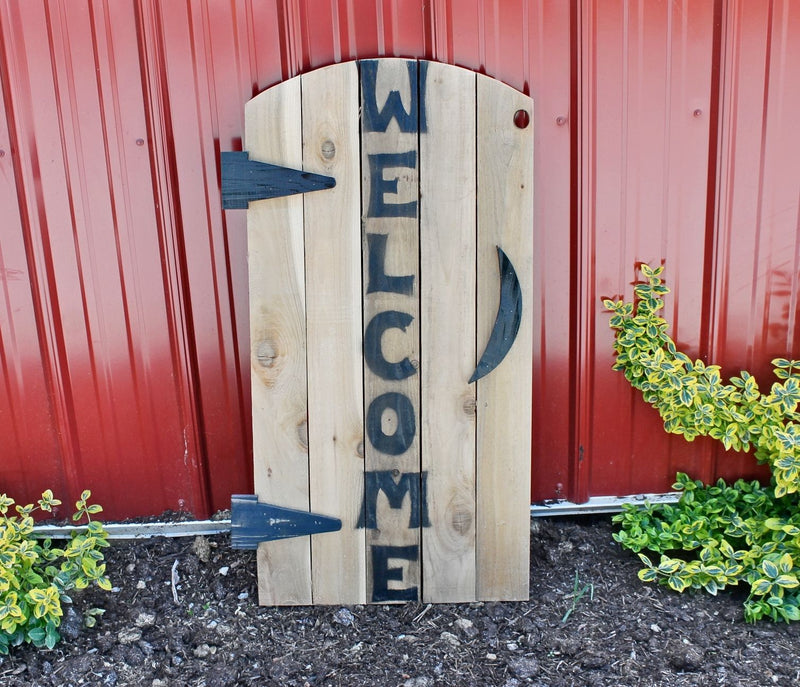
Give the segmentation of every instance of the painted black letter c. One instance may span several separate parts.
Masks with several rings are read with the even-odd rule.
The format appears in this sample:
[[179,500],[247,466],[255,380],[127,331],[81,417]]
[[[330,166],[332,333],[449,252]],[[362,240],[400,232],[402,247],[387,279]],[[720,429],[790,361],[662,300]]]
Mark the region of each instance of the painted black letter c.
[[375,315],[367,326],[364,337],[364,355],[366,363],[372,372],[381,378],[387,380],[403,380],[417,373],[415,368],[407,357],[396,363],[391,363],[384,357],[381,346],[382,335],[388,329],[396,328],[405,331],[406,327],[410,325],[414,318],[409,314],[397,311],[385,311]]

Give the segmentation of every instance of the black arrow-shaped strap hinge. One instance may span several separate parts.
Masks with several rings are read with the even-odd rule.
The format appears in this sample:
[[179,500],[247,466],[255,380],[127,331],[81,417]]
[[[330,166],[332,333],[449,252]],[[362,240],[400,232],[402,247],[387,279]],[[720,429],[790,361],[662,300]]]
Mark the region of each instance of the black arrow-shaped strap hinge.
[[249,152],[221,152],[222,204],[223,209],[247,209],[248,203],[252,201],[273,198],[331,188],[335,186],[335,178],[257,161],[249,160]]
[[259,543],[262,542],[341,530],[342,524],[340,519],[299,510],[259,503],[256,495],[231,495],[231,547],[241,549],[256,549]]

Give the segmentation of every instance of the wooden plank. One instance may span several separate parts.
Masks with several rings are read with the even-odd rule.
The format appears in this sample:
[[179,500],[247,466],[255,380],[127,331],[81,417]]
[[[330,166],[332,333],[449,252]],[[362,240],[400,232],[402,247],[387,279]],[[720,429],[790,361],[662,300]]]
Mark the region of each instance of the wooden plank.
[[422,379],[422,466],[427,475],[428,498],[431,527],[422,531],[423,575],[423,600],[427,602],[460,602],[476,600],[475,495],[475,386],[468,383],[476,362],[476,276],[475,272],[476,224],[475,73],[439,63],[420,63],[420,68],[428,71],[424,80],[427,131],[420,136],[420,194],[424,200],[420,208]]
[[336,178],[336,188],[304,196],[305,210],[306,263],[307,355],[311,507],[312,511],[342,519],[341,532],[312,536],[312,579],[314,604],[352,604],[365,602],[365,543],[363,530],[357,528],[364,483],[362,362],[361,343],[361,250],[358,103],[358,74],[353,63],[324,68],[302,76],[303,110],[304,169]]
[[[301,195],[252,203],[247,213],[250,296],[251,364],[255,492],[262,502],[305,510],[309,508],[307,433],[304,273],[303,201]],[[245,143],[252,159],[299,168],[302,164],[302,144],[300,122],[301,105],[300,82],[296,78],[267,91],[247,103],[245,110]],[[266,604],[311,604],[311,564],[309,538],[303,537],[260,544],[257,552],[259,603]],[[280,135],[275,135],[276,123],[281,123]]]
[[418,118],[417,62],[398,59],[360,62],[362,105],[362,173],[364,296],[364,389],[366,410],[365,473],[365,521],[367,541],[367,600],[386,603],[420,598],[420,526],[423,522],[424,490],[420,473],[419,276],[418,193]]
[[[533,142],[532,101],[521,93],[479,74],[477,78],[478,184],[478,346],[481,350],[489,339],[498,309],[499,289],[497,245],[507,254],[520,278],[523,303],[522,321],[516,341],[503,362],[477,384],[478,457],[477,462],[478,511],[477,534],[478,569],[477,576],[479,599],[523,600],[529,597],[529,524],[531,437],[532,320]],[[515,112],[525,110],[532,119],[524,129],[515,125]]]

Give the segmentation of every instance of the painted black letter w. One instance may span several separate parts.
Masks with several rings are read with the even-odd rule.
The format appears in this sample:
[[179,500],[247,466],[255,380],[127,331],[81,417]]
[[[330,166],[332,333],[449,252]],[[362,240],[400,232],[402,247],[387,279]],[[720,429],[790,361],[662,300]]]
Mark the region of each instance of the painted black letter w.
[[[419,107],[420,91],[418,85],[417,62],[408,60],[407,65],[411,98],[410,111],[405,111],[399,90],[390,90],[383,108],[379,109],[376,97],[376,84],[378,69],[378,61],[372,60],[360,61],[363,108],[363,116],[364,132],[385,132],[393,118],[397,121],[400,131],[406,133],[424,132],[426,128],[424,106]],[[420,76],[422,83],[422,98],[424,98],[424,85],[425,69]]]

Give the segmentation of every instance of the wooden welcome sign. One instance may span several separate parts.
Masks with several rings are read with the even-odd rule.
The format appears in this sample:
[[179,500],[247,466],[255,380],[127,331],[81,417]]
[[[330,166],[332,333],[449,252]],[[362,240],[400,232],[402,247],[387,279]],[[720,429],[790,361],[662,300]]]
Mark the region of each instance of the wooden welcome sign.
[[385,59],[335,65],[299,76],[261,93],[247,104],[245,148],[250,159],[333,177],[335,188],[249,203],[248,218],[255,485],[258,501],[339,519],[341,528],[319,526],[317,534],[265,542],[258,545],[259,596],[262,604],[349,604],[414,600],[438,602],[528,598],[529,514],[531,417],[531,329],[533,128],[531,99],[489,78],[455,67],[424,61]]

